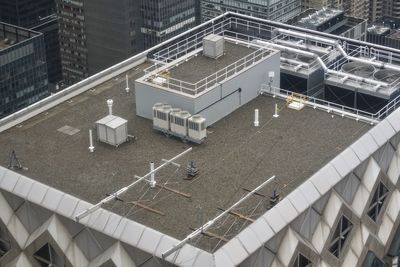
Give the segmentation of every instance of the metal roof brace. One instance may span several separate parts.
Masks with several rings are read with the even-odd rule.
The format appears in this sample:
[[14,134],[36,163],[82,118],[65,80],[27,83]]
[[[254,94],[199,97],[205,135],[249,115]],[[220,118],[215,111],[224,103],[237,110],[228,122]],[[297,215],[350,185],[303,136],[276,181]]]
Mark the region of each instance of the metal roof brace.
[[192,150],[192,148],[191,147],[174,157],[166,161],[158,167],[150,171],[150,172],[143,176],[138,178],[138,179],[127,186],[111,194],[110,195],[91,207],[78,214],[75,218],[78,223],[80,219],[81,219],[92,213],[98,209],[104,204],[114,199],[118,199],[118,197],[129,189],[137,184],[141,181],[144,180],[161,169],[162,168],[170,164],[174,164],[172,162],[181,157]]
[[211,227],[212,225],[230,212],[236,207],[255,193],[263,187],[275,179],[276,176],[274,175],[257,187],[247,194],[242,198],[230,207],[213,219],[209,221],[202,226],[198,228],[181,241],[177,244],[162,254],[162,258],[164,259],[176,251],[181,248],[188,242]]

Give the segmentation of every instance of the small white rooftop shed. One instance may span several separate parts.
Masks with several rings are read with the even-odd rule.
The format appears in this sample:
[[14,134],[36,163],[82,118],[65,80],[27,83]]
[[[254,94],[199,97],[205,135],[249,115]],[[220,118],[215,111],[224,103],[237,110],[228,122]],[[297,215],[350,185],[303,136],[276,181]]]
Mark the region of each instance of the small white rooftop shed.
[[102,142],[107,143],[114,146],[118,146],[128,140],[128,135],[127,120],[124,119],[117,116],[112,115],[108,115],[101,119],[96,122],[97,136],[98,140]]

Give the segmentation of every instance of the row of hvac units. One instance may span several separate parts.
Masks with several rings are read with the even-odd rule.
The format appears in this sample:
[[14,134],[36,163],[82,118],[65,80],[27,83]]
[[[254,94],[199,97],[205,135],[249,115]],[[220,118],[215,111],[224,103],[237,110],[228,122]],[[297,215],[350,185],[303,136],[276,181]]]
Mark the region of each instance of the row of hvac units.
[[200,144],[205,140],[207,136],[206,127],[206,119],[199,115],[191,115],[188,111],[184,111],[178,108],[174,108],[167,104],[160,103],[156,103],[153,107],[153,125],[154,129],[158,130],[168,135],[172,135],[180,138],[185,141],[189,141]]

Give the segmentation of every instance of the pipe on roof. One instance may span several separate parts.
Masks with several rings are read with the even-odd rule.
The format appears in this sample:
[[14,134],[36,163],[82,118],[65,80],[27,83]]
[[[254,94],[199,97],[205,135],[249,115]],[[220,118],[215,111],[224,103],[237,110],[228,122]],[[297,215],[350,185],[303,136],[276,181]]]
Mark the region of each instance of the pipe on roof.
[[292,52],[306,56],[313,57],[315,57],[315,54],[311,52],[303,51],[299,49],[294,48],[281,45],[264,41],[258,40],[254,40],[255,43],[264,46],[268,46],[279,49],[279,50],[287,52]]
[[281,29],[277,29],[278,32],[282,34],[285,34],[298,37],[303,38],[307,40],[312,40],[317,41],[328,44],[332,45],[336,45],[338,42],[335,40],[325,38],[311,35],[302,33],[296,31]]
[[338,44],[337,42],[336,47],[343,56],[347,59],[351,61],[372,65],[375,67],[382,69],[388,69],[400,72],[400,67],[399,67],[395,65],[381,62],[377,62],[373,61],[375,59],[366,59],[349,56],[347,54],[339,43]]

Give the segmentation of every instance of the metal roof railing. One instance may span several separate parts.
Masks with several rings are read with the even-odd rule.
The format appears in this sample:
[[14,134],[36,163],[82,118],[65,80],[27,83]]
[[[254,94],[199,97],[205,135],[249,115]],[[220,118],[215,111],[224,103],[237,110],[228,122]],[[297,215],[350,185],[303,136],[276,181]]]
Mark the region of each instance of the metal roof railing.
[[[349,107],[317,98],[305,95],[305,104],[316,109],[323,110],[329,113],[336,114],[345,117],[374,124],[379,122],[380,118],[377,113],[373,113]],[[294,92],[265,84],[263,84],[259,94],[269,94],[275,97],[286,99],[291,96]]]
[[[168,89],[188,94],[195,96],[212,88],[217,84],[224,80],[228,79],[237,73],[249,68],[251,66],[258,63],[270,55],[273,50],[261,48],[227,66],[204,78],[200,80],[195,83],[186,82],[181,80],[172,78],[167,75],[160,74],[154,73],[154,75],[150,75],[145,81],[156,84]],[[163,80],[154,81],[160,76]]]

